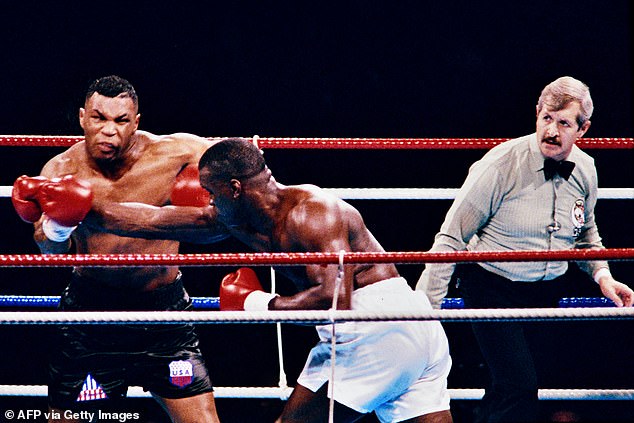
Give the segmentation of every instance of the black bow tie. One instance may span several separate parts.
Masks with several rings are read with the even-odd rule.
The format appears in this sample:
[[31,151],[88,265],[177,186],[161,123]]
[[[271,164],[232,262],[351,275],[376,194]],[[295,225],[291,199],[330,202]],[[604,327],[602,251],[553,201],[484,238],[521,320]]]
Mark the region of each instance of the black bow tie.
[[546,180],[549,180],[553,178],[555,174],[559,174],[564,179],[568,180],[570,175],[575,167],[575,163],[568,161],[557,161],[553,159],[548,158],[544,160],[544,172]]

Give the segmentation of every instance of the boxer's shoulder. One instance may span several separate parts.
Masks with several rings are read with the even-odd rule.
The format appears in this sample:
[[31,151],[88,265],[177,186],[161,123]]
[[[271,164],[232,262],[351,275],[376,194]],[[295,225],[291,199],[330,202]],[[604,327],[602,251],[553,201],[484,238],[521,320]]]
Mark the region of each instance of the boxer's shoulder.
[[63,152],[56,155],[47,162],[42,169],[41,174],[49,178],[59,177],[70,174],[78,174],[82,168],[86,166],[86,154],[83,140],[82,142],[75,144]]
[[200,157],[206,149],[213,145],[213,142],[201,137],[192,134],[184,133],[177,133],[166,135],[157,135],[143,131],[138,131],[135,135],[137,143],[142,147],[144,156],[159,156],[164,160],[167,158],[178,158],[183,166],[189,164],[193,164],[197,165]]

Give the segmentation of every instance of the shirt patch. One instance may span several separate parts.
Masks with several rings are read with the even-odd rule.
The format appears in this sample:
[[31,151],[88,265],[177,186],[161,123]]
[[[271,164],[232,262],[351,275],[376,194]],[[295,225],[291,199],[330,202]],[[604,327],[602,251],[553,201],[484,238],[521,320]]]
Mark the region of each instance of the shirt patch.
[[193,365],[187,361],[180,360],[178,361],[174,361],[169,364],[170,374],[170,382],[174,385],[182,388],[192,383],[193,377]]
[[575,237],[579,236],[581,232],[581,228],[585,225],[585,205],[583,199],[577,199],[574,203],[571,212],[571,218],[573,226],[573,234]]
[[106,399],[108,398],[105,392],[100,384],[89,374],[83,384],[82,388],[76,400],[76,402],[90,401],[95,400]]

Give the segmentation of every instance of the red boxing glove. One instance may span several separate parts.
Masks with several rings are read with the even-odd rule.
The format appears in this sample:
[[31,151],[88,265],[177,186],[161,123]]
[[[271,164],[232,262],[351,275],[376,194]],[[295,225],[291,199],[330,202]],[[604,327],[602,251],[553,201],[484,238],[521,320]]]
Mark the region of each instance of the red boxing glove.
[[204,207],[210,204],[210,193],[200,185],[199,174],[198,168],[193,165],[188,165],[177,175],[170,199],[172,205],[183,206]]
[[36,195],[45,218],[42,223],[42,229],[47,238],[52,241],[59,242],[66,241],[76,227],[85,217],[90,210],[92,205],[93,194],[91,186],[88,182],[78,180],[72,175],[68,175],[61,178],[56,178],[43,185]]
[[22,174],[14,183],[12,193],[12,202],[15,209],[21,219],[28,223],[34,223],[40,219],[42,211],[37,199],[37,195],[42,186],[49,180],[42,176],[30,177]]
[[55,178],[43,185],[37,194],[38,201],[44,214],[52,220],[61,225],[69,227],[77,226],[85,217],[90,210],[92,205],[93,194],[91,186],[88,182],[79,180],[72,175],[67,175],[62,178]]
[[220,290],[220,307],[221,311],[234,310],[259,311],[268,310],[268,303],[278,295],[264,292],[257,276],[253,270],[249,268],[241,268],[234,272],[229,274],[224,277],[221,283]]

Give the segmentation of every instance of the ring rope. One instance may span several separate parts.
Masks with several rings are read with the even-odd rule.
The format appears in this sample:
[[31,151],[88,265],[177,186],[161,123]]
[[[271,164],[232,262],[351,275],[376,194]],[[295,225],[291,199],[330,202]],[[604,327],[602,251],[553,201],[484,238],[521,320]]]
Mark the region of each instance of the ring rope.
[[[458,188],[323,188],[323,190],[345,200],[453,200],[456,196],[459,190]],[[598,188],[598,199],[634,199],[634,188]],[[0,186],[0,197],[11,197],[13,186]]]
[[[512,138],[314,138],[262,137],[256,136],[258,148],[283,149],[486,149],[491,148]],[[0,146],[62,147],[68,147],[83,140],[83,136],[17,135],[1,135],[0,140]],[[576,143],[580,148],[595,149],[629,149],[634,148],[634,138],[613,138],[580,138]],[[218,137],[210,137],[210,139],[218,139]]]
[[[634,400],[634,390],[628,389],[539,389],[537,397],[541,400]],[[214,398],[237,398],[276,399],[287,400],[294,388],[262,387],[214,387]],[[49,388],[45,385],[0,385],[0,396],[42,397],[47,395]],[[455,389],[449,388],[450,400],[481,400],[484,394],[484,389]],[[152,398],[151,393],[138,386],[129,386],[127,393],[127,398]]]
[[[58,306],[60,300],[60,296],[39,296],[17,295],[0,295],[0,307],[24,307],[47,308],[53,308]],[[574,308],[585,307],[615,307],[614,301],[604,297],[567,297],[559,300],[559,307],[563,308],[570,307]],[[191,297],[193,309],[202,310],[217,310],[221,307],[219,297]],[[441,305],[441,309],[460,309],[464,308],[464,300],[461,298],[443,298]],[[282,347],[281,342],[281,333],[278,333],[278,348],[281,352]],[[286,380],[285,375],[280,375],[280,379]],[[271,268],[272,275],[274,273],[273,267]],[[271,290],[275,294],[275,288]]]
[[[305,253],[259,253],[175,254],[46,254],[0,255],[0,267],[35,267],[92,266],[97,267],[120,266],[146,266],[150,265],[167,266],[218,266],[237,265],[254,266],[328,264],[337,264],[339,260],[339,252],[307,252]],[[477,251],[431,252],[412,251],[408,252],[344,252],[347,264],[395,263],[400,264],[490,262],[558,261],[623,260],[634,260],[634,248],[606,248],[604,249],[585,249],[510,251]]]
[[[324,188],[324,191],[328,192],[344,200],[453,200],[459,191],[459,188]],[[598,188],[598,199],[634,199],[634,188]]]
[[592,308],[480,309],[449,309],[411,312],[393,311],[378,313],[350,310],[307,310],[246,312],[242,311],[201,311],[193,313],[188,311],[88,311],[26,312],[22,311],[0,312],[0,324],[15,325],[38,324],[46,325],[59,324],[100,324],[104,323],[123,324],[163,324],[168,322],[175,323],[210,324],[227,323],[294,323],[298,322],[317,325],[329,325],[333,319],[340,323],[354,321],[421,321],[434,320],[460,322],[481,321],[510,321],[597,320],[634,319],[634,307],[598,307]]
[[[278,353],[278,363],[279,367],[278,386],[281,388],[288,388],[287,377],[285,371],[284,361],[283,356],[283,345],[281,327],[281,323],[277,322],[276,325],[276,337]],[[274,268],[270,266],[271,293],[276,294],[276,273]],[[220,302],[218,298],[217,308],[220,309]],[[192,304],[194,304],[194,300],[192,297]]]
[[[58,306],[60,300],[60,296],[13,295],[0,295],[0,307],[26,307],[49,308],[53,308]],[[219,309],[220,302],[219,297],[191,297],[193,309],[199,309],[214,310]]]
[[[331,361],[330,366],[330,377],[328,382],[329,411],[328,418],[329,423],[334,423],[334,407],[335,403],[334,398],[335,371],[336,367],[336,322],[333,315],[330,320],[331,322],[331,330],[330,357]],[[338,304],[338,300],[344,276],[344,261],[345,251],[340,249],[337,272],[334,284],[334,289],[331,308],[329,311],[333,313],[336,312]]]

